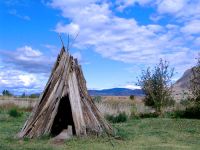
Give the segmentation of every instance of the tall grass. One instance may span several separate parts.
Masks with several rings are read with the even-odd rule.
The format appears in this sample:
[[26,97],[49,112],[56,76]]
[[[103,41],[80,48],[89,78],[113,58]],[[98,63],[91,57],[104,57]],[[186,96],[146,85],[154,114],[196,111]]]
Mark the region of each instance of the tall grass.
[[112,123],[117,123],[126,122],[128,119],[128,117],[124,111],[123,113],[119,113],[119,114],[115,116],[113,115],[106,115],[105,118]]
[[6,104],[1,104],[0,106],[0,110],[3,111],[4,110],[8,111],[12,109],[15,109],[19,111],[31,112],[33,108],[32,106],[24,107],[21,106],[21,107],[13,103],[4,103]]

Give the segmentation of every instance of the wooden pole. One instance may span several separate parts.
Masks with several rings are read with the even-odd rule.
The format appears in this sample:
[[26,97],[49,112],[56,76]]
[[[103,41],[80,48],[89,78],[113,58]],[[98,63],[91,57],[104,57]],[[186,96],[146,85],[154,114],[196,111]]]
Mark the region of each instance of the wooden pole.
[[64,44],[63,39],[62,41],[61,33],[59,33],[59,37],[61,41],[63,47],[65,47]]

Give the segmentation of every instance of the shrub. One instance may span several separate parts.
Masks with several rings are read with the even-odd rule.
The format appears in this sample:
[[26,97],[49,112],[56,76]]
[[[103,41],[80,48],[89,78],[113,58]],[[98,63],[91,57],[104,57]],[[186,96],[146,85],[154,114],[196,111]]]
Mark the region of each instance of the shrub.
[[161,59],[158,65],[157,64],[153,70],[152,71],[149,67],[145,72],[143,69],[142,74],[138,81],[138,85],[141,86],[141,87],[145,94],[145,100],[144,98],[145,105],[155,108],[156,112],[162,115],[164,106],[165,107],[170,106],[174,104],[174,101],[172,97],[172,84],[171,79],[173,75],[174,69],[169,69],[169,63],[166,61],[164,61]]
[[20,112],[15,108],[11,109],[8,111],[8,114],[12,117],[19,117],[23,114]]
[[200,107],[192,106],[194,107],[189,107],[184,110],[178,110],[171,113],[170,112],[170,117],[175,118],[180,118],[195,119],[200,119]]
[[183,118],[185,110],[177,110],[173,112],[170,112],[166,113],[165,117],[166,115],[166,117],[175,118]]
[[125,112],[121,112],[123,113],[119,113],[117,116],[111,115],[106,115],[106,119],[111,122],[114,123],[126,122],[128,119],[128,117]]
[[130,98],[132,100],[136,99],[135,98],[135,96],[134,95],[130,95],[129,99]]
[[200,119],[200,107],[189,107],[188,109],[187,107],[184,113],[184,116],[183,117],[187,118],[196,119]]
[[180,102],[180,104],[184,106],[188,106],[192,104],[192,100],[188,98],[186,99],[182,99]]

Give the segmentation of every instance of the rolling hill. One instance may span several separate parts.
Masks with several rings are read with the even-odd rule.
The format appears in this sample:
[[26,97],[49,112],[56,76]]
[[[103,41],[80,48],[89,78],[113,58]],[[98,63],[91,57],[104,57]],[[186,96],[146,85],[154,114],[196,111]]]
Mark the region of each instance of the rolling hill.
[[89,94],[92,96],[128,96],[132,95],[139,96],[143,95],[143,91],[140,89],[133,89],[135,90],[124,88],[114,88],[110,89],[96,90],[88,90]]

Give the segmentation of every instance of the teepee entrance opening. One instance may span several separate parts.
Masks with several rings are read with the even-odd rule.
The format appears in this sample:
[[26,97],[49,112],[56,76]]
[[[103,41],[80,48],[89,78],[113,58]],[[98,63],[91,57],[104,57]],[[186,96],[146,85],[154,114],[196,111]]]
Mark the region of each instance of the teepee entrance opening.
[[77,134],[75,132],[75,128],[72,115],[71,107],[68,95],[66,96],[62,98],[61,98],[57,113],[54,120],[51,130],[51,134],[53,137],[56,136],[61,133],[64,129],[68,129],[68,126],[72,126],[73,135]]

